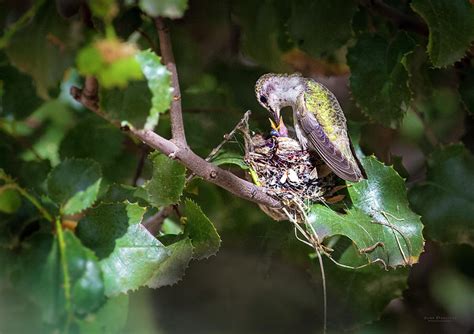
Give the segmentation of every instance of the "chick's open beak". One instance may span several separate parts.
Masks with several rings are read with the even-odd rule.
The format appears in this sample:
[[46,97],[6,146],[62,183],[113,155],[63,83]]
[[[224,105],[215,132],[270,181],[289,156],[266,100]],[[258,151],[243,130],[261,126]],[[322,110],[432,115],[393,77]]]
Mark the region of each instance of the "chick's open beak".
[[271,123],[271,128],[277,131],[280,131],[281,128],[285,126],[284,125],[282,117],[280,116],[279,120],[278,121],[278,125],[271,119],[269,117],[270,125]]

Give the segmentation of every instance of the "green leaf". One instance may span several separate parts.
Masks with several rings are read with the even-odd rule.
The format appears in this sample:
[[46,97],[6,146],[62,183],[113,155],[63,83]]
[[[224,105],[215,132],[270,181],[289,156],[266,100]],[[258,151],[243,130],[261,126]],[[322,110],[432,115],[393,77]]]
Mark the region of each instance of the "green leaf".
[[78,71],[84,75],[92,75],[96,77],[100,85],[106,88],[120,87],[122,88],[126,87],[129,81],[142,79],[143,75],[135,56],[139,52],[134,44],[120,41],[114,38],[112,39],[101,39],[82,49],[78,55],[77,60]]
[[148,89],[146,81],[132,81],[123,89],[116,88],[110,89],[100,89],[100,101],[101,109],[111,116],[111,118],[121,121],[127,121],[137,128],[143,128],[149,115],[152,105],[151,101],[152,95],[149,89]]
[[180,164],[176,161],[169,158],[162,154],[155,152],[150,155],[149,157],[153,164],[153,171],[152,178],[146,183],[144,187],[148,191],[150,203],[156,206],[164,206],[176,203],[178,202],[182,194],[185,182],[185,167]]
[[212,159],[212,163],[218,166],[225,165],[233,165],[237,166],[242,169],[245,170],[249,169],[248,165],[245,162],[241,154],[226,151],[219,154],[215,157]]
[[148,51],[143,51],[136,55],[136,60],[140,65],[141,69],[147,80],[149,89],[152,93],[152,107],[146,121],[144,128],[152,131],[158,123],[159,114],[165,112],[169,109],[172,97],[171,95],[173,90],[170,82],[170,73],[165,66],[161,64],[160,59],[154,52],[147,50]]
[[18,119],[25,118],[35,111],[40,105],[42,101],[37,95],[31,78],[27,75],[23,74],[13,67],[9,66],[0,66],[0,117]]
[[309,219],[319,238],[323,240],[334,235],[343,235],[352,240],[360,252],[365,254],[367,261],[372,262],[377,260],[382,261],[389,267],[394,267],[413,264],[417,262],[422,251],[424,242],[422,234],[422,225],[418,216],[410,210],[406,196],[406,188],[403,180],[392,167],[385,166],[373,157],[366,157],[361,161],[369,179],[352,184],[348,189],[353,206],[347,209],[345,214],[340,214],[325,206],[318,204],[311,207]]
[[184,239],[167,246],[171,256],[164,261],[151,279],[147,282],[147,286],[151,288],[158,288],[163,286],[172,285],[178,282],[183,276],[193,256],[193,246],[189,238],[184,238]]
[[57,242],[53,238],[50,233],[38,233],[24,242],[21,252],[17,255],[18,261],[12,273],[11,280],[15,282],[15,286],[18,290],[27,292],[31,300],[42,309],[41,317],[44,323],[56,323],[64,310],[64,299],[60,299],[59,295],[65,296],[58,286],[61,278],[60,275],[59,254]]
[[447,243],[462,243],[474,245],[474,191],[470,185],[474,184],[474,157],[462,144],[456,144],[439,149],[430,156],[428,164],[427,178],[425,182],[414,187],[410,192],[410,200],[415,210],[423,215],[423,221],[426,225],[426,232],[430,239]]
[[74,234],[70,231],[66,230],[64,233],[64,237],[66,249],[65,252],[67,259],[67,266],[69,273],[69,278],[71,282],[71,300],[74,310],[77,315],[84,315],[94,311],[100,307],[105,300],[104,295],[104,285],[100,268],[99,263],[92,251],[84,247]]
[[31,189],[38,191],[39,190],[43,191],[43,187],[46,179],[51,169],[49,161],[43,160],[39,161],[30,161],[22,163],[19,169],[19,177],[21,181],[21,185],[26,188]]
[[467,110],[471,115],[474,115],[474,68],[470,68],[463,79],[460,83],[459,91],[461,95],[462,99]]
[[[165,246],[146,230],[144,226],[140,224],[141,220],[135,220],[129,220],[129,225],[125,234],[115,241],[115,248],[111,254],[106,258],[101,260],[101,266],[104,276],[105,290],[107,296],[112,296],[132,290],[136,289],[146,284],[156,273],[159,269],[161,264],[169,257],[169,252]],[[141,216],[145,209],[133,204],[129,205],[141,210]]]
[[78,237],[82,242],[86,246],[93,250],[99,258],[107,257],[114,249],[116,240],[124,235],[128,228],[129,224],[137,224],[141,221],[143,214],[143,210],[139,207],[135,205],[128,205],[124,203],[110,203],[108,204],[102,204],[88,211],[88,214],[79,221],[76,231]]
[[148,195],[146,192],[146,190],[140,187],[135,187],[123,184],[113,184],[109,186],[109,187],[105,195],[101,197],[101,201],[105,203],[111,203],[124,202],[137,203],[141,206],[148,206]]
[[196,259],[204,259],[216,254],[220,247],[221,240],[214,226],[207,216],[202,211],[200,207],[196,203],[189,199],[185,200],[185,211],[186,219],[185,234],[188,235],[192,242],[193,248],[193,257]]
[[339,0],[328,1],[322,0],[305,0],[292,2],[291,16],[288,22],[288,26],[289,34],[300,48],[314,57],[326,56],[344,45],[352,35],[352,19],[357,9],[357,4],[355,1]]
[[124,294],[111,298],[110,297],[107,301],[93,316],[87,317],[79,322],[80,333],[97,334],[111,334],[120,333],[126,325],[127,321],[129,302],[129,296]]
[[366,115],[386,126],[394,127],[398,125],[403,117],[410,98],[410,91],[408,85],[408,74],[402,62],[404,56],[413,50],[414,43],[410,37],[404,33],[399,33],[396,38],[389,43],[386,39],[379,36],[363,35],[359,38],[355,46],[350,49],[347,57],[351,71],[350,86],[357,103]]
[[117,128],[93,115],[93,117],[87,117],[74,126],[65,136],[61,142],[59,149],[60,158],[63,160],[67,158],[89,158],[101,164],[102,170],[105,178],[111,179],[116,171],[117,160],[122,152],[124,136]]
[[412,9],[421,16],[427,22],[429,30],[429,40],[427,48],[431,61],[435,67],[442,67],[450,65],[462,58],[466,53],[474,39],[474,5],[467,0],[413,0],[411,4]]
[[407,54],[403,57],[402,62],[408,72],[409,78],[408,84],[413,97],[418,99],[431,97],[434,89],[433,75],[437,70],[433,69],[431,64],[428,59],[428,56],[424,48],[419,45],[417,45],[412,53]]
[[48,97],[48,91],[53,88],[56,89],[63,76],[66,69],[73,64],[73,59],[75,51],[81,39],[81,33],[82,27],[80,22],[72,20],[66,21],[58,15],[56,8],[55,3],[50,1],[45,1],[44,5],[40,8],[31,22],[13,35],[5,50],[12,64],[24,72],[32,76],[35,82],[39,95],[44,98]]
[[[11,279],[17,289],[29,294],[30,299],[40,308],[43,322],[58,327],[62,327],[61,322],[66,321],[67,303],[65,297],[65,278],[60,258],[60,248],[57,235],[53,238],[50,233],[37,233],[23,243],[17,258]],[[83,317],[99,308],[105,300],[104,295],[104,287],[98,262],[92,251],[84,247],[71,231],[63,231],[65,245],[64,249],[69,287],[70,303],[73,316]]]
[[159,16],[166,17],[174,19],[182,17],[184,13],[188,6],[188,0],[140,0],[139,5],[140,9],[150,16],[155,17]]
[[61,209],[64,214],[72,214],[77,213],[91,206],[97,198],[98,193],[101,181],[101,173],[100,166],[95,162],[91,160],[81,159],[67,159],[53,169],[48,177],[47,182],[48,193],[52,200],[61,206]]
[[21,205],[21,197],[17,191],[13,189],[2,189],[2,186],[0,186],[0,212],[3,212],[9,214],[15,213],[20,207]]

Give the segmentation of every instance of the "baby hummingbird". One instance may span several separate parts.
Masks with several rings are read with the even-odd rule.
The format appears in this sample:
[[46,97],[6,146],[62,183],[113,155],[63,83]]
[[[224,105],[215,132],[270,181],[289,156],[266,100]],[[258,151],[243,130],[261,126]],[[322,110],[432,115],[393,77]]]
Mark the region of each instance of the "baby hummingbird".
[[332,171],[341,178],[351,181],[359,181],[364,178],[365,174],[352,149],[352,145],[348,136],[345,116],[334,94],[321,84],[311,79],[305,78],[298,74],[270,74],[264,75],[258,79],[255,89],[257,98],[260,104],[269,111],[274,120],[273,127],[277,124],[282,125],[280,110],[285,107],[290,106],[293,111],[294,128],[298,139],[303,149],[315,150]]

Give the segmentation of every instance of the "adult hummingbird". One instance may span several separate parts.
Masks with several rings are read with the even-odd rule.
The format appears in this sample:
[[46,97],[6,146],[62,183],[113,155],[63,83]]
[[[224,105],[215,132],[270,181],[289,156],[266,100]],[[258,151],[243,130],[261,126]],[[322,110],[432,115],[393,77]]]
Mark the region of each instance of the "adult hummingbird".
[[283,135],[280,130],[286,131],[280,113],[281,109],[288,106],[292,107],[295,133],[303,149],[315,150],[332,171],[341,178],[351,181],[358,181],[365,178],[365,174],[353,151],[347,131],[346,118],[334,94],[323,85],[311,79],[303,77],[299,74],[270,74],[264,75],[258,79],[255,89],[257,98],[260,104],[269,111],[273,118],[272,127]]

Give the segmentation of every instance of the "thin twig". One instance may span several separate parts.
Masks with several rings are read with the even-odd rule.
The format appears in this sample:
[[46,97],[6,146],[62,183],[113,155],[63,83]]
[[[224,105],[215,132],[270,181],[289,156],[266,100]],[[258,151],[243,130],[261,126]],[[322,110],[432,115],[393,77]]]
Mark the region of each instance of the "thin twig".
[[[206,158],[205,160],[209,162],[210,161],[217,155],[225,144],[234,136],[236,131],[242,129],[243,126],[248,123],[248,122],[251,112],[249,109],[244,115],[243,117],[229,133],[225,134],[224,133],[223,139],[220,144],[215,147]],[[188,183],[195,177],[195,173],[191,173],[186,179],[186,183]]]
[[[326,278],[324,268],[324,264],[322,259],[321,252],[326,255],[328,255],[324,250],[320,241],[319,237],[314,229],[309,222],[305,211],[301,204],[297,200],[293,203],[296,204],[297,208],[300,212],[299,213],[303,218],[303,222],[306,228],[309,226],[314,234],[309,235],[303,230],[296,218],[291,215],[289,211],[284,207],[282,209],[285,213],[287,217],[300,232],[306,238],[308,242],[302,241],[308,245],[314,249],[317,255],[320,267],[321,272],[323,295],[323,334],[326,334],[327,330],[327,297]],[[303,241],[298,237],[295,231],[296,239]]]
[[135,173],[133,180],[133,186],[137,186],[138,181],[141,176],[145,162],[147,156],[149,151],[148,147],[146,145],[142,145],[141,149],[140,150],[140,155],[139,159]]
[[72,320],[73,312],[72,314],[71,295],[71,283],[67,258],[66,251],[66,245],[64,237],[63,229],[59,215],[55,220],[56,233],[57,233],[59,249],[61,266],[63,273],[63,286],[64,290],[65,306],[67,313],[67,320],[65,326],[65,333],[68,333],[70,324]]
[[23,188],[16,183],[11,177],[5,174],[3,175],[0,174],[0,179],[6,183],[0,187],[0,193],[8,189],[13,189],[17,191],[31,203],[39,212],[45,219],[52,223],[54,222],[54,218],[42,204],[36,198]]
[[174,210],[173,205],[172,205],[161,208],[155,215],[154,215],[150,217],[147,219],[142,223],[147,230],[153,235],[156,235],[160,231],[164,221],[173,211]]
[[154,52],[158,51],[157,50],[156,46],[154,42],[151,38],[143,29],[139,28],[136,31],[147,41]]
[[327,331],[327,296],[326,283],[326,279],[323,262],[321,254],[319,249],[316,249],[316,253],[319,261],[321,273],[322,280],[323,298],[323,333],[325,334]]
[[177,70],[168,29],[162,17],[159,17],[154,19],[156,28],[158,32],[161,55],[163,62],[171,74],[171,81],[173,89],[173,97],[170,108],[172,140],[178,147],[187,147],[186,137],[185,134],[182,114],[181,95],[178,77]]

